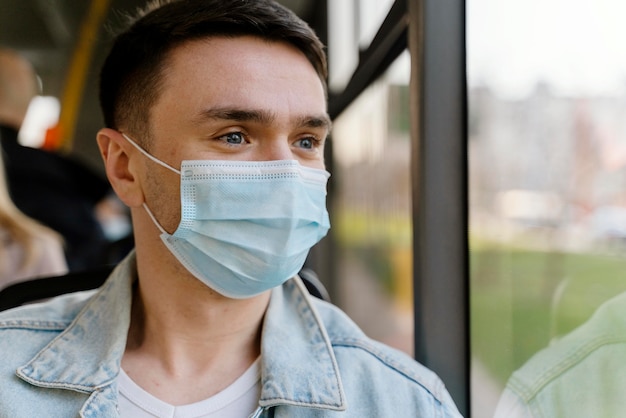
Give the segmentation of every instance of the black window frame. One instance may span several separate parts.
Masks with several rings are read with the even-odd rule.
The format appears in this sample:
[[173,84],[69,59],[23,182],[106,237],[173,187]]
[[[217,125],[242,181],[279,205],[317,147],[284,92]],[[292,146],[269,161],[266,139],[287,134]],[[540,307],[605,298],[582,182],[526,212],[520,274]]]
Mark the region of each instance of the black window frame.
[[[413,237],[414,338],[415,358],[441,376],[462,414],[468,417],[470,412],[469,300],[467,146],[467,102],[465,24],[465,0],[396,0],[370,45],[359,53],[359,62],[346,87],[340,92],[329,95],[329,114],[333,120],[338,116],[408,48],[411,55],[410,103],[412,153],[411,157]],[[328,256],[335,251],[325,251]]]

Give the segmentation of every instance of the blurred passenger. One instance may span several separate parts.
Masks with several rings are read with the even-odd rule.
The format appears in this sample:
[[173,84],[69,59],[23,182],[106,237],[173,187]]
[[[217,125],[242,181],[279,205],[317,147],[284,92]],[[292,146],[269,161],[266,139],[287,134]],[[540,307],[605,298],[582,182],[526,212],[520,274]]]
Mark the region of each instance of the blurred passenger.
[[17,207],[27,215],[60,233],[65,241],[65,254],[69,269],[73,271],[87,269],[107,262],[106,254],[109,243],[100,224],[95,215],[95,206],[111,193],[111,188],[105,178],[99,175],[80,162],[65,155],[40,149],[24,146],[18,143],[18,132],[22,124],[31,99],[37,94],[38,86],[35,72],[29,62],[13,51],[0,48],[0,143],[3,153],[10,196]]
[[11,200],[7,191],[2,160],[0,158],[0,289],[15,282],[36,277],[61,275],[67,273],[67,268],[60,235],[23,214],[15,206]]

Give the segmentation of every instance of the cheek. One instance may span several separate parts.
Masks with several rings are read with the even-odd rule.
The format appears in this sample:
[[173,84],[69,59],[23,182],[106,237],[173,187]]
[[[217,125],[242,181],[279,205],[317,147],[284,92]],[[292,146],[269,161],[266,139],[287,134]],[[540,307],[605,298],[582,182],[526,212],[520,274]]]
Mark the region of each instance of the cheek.
[[146,203],[162,227],[170,234],[174,232],[178,226],[180,219],[181,208],[180,201],[180,178],[176,174],[168,172],[163,174],[160,169],[155,169],[148,172],[146,179],[146,190],[144,190],[146,198]]

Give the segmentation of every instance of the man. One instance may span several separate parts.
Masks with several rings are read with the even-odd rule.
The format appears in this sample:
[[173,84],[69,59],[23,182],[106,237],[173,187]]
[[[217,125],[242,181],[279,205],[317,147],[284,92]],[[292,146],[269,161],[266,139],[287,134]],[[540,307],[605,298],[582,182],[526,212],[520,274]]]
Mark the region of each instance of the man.
[[282,417],[343,416],[347,417],[460,416],[439,378],[409,357],[369,339],[337,308],[309,296],[297,274],[310,247],[323,237],[329,228],[325,204],[324,142],[330,127],[325,100],[326,62],[320,42],[306,24],[274,1],[185,0],[146,7],[141,17],[116,40],[101,72],[101,101],[107,126],[97,136],[109,180],[121,200],[131,208],[136,250],[119,265],[99,292],[67,296],[42,306],[25,307],[0,315],[0,387],[0,411],[7,416],[107,416]]
[[36,96],[38,89],[35,71],[29,62],[12,50],[0,48],[0,140],[10,195],[16,206],[27,215],[60,233],[64,239],[65,257],[70,270],[82,270],[95,267],[93,264],[102,263],[108,244],[101,226],[95,216],[95,207],[112,191],[107,181],[76,159],[50,151],[24,146],[18,142],[18,132],[22,125],[31,99]]

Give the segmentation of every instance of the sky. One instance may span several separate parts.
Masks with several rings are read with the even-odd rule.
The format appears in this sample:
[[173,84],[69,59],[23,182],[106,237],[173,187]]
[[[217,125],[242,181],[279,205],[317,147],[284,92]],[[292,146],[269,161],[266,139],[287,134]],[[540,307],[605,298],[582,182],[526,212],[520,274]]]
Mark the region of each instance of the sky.
[[547,82],[556,94],[571,95],[620,95],[626,93],[626,0],[467,0],[467,13],[468,80],[470,87],[486,83],[499,95],[510,98],[523,98],[540,82]]

